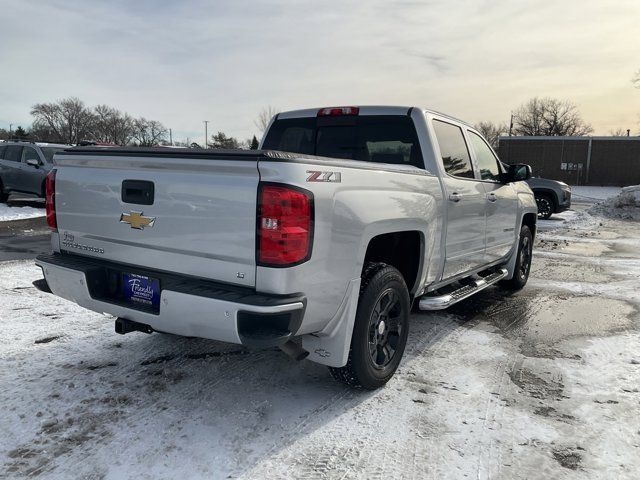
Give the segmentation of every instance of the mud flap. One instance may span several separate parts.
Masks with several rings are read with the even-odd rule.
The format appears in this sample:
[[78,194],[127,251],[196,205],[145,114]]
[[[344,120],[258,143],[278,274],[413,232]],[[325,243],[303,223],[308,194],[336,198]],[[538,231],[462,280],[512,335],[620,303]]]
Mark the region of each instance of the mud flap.
[[515,246],[514,251],[510,254],[509,259],[504,266],[508,272],[504,280],[508,280],[512,279],[515,271],[515,265],[517,260],[518,252],[519,240],[518,236],[518,241]]
[[347,363],[357,308],[361,279],[358,278],[350,281],[346,294],[337,312],[325,329],[318,333],[302,336],[302,347],[310,353],[307,359],[322,364],[333,367],[342,367]]

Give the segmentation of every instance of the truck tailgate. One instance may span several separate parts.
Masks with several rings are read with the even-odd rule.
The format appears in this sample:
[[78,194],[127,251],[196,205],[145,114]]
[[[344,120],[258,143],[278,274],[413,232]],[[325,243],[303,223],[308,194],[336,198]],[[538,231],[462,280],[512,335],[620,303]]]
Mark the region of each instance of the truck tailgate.
[[[97,151],[86,149],[58,154],[55,160],[57,167],[55,197],[60,250],[146,268],[161,270],[246,286],[255,286],[255,269],[256,201],[259,178],[257,156],[250,154],[195,154],[176,150],[166,153],[112,149]],[[153,188],[152,204],[146,204],[138,194],[149,190],[149,185]]]

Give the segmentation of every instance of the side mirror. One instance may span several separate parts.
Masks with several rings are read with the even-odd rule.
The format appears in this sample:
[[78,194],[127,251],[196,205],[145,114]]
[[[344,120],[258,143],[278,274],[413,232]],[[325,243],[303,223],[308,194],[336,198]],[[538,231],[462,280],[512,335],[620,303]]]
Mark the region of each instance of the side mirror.
[[26,164],[34,167],[37,168],[41,165],[40,161],[36,159],[27,159],[26,162]]
[[513,165],[509,165],[507,172],[505,176],[506,183],[511,182],[524,181],[532,177],[532,170],[530,166],[526,164],[515,164]]

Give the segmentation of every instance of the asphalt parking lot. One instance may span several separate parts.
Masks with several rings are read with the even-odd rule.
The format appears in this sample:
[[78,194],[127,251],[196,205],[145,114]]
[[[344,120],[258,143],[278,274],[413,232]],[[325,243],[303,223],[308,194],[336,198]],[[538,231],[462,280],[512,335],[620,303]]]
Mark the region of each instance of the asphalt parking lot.
[[114,335],[113,320],[34,289],[30,283],[42,276],[30,259],[49,245],[43,218],[0,224],[0,315],[4,332],[0,348],[0,431],[0,477],[81,478],[442,478],[636,478],[640,467],[640,297],[636,284],[640,274],[640,224],[586,214],[586,205],[576,205],[576,210],[540,223],[530,282],[523,291],[509,295],[493,287],[443,313],[414,313],[405,360],[387,387],[375,392],[355,392],[333,382],[325,368],[308,362],[295,363],[277,350],[251,351],[217,342],[155,334]]

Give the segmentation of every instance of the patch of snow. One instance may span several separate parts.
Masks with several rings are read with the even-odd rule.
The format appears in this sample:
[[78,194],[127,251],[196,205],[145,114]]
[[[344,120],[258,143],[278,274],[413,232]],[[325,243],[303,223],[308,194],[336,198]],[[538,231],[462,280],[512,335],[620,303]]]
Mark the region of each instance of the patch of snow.
[[21,220],[26,219],[45,216],[45,209],[40,209],[27,206],[22,207],[18,206],[10,206],[4,203],[0,203],[0,222],[5,221]]
[[561,213],[553,214],[548,220],[538,219],[537,222],[538,231],[552,231],[560,228],[565,229],[569,228],[574,229],[591,229],[598,225],[599,221],[597,218],[584,211],[567,210]]
[[608,187],[586,186],[571,186],[572,196],[572,201],[586,203],[594,203],[600,200],[605,200],[608,198],[618,195],[621,191],[621,187]]

